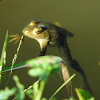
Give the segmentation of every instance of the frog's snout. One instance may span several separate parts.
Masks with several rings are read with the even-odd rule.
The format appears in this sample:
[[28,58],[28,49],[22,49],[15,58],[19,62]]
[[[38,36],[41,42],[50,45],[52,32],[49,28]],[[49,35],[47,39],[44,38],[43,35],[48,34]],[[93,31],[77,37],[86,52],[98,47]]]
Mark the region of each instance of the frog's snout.
[[41,27],[42,31],[45,31],[47,28],[48,27]]

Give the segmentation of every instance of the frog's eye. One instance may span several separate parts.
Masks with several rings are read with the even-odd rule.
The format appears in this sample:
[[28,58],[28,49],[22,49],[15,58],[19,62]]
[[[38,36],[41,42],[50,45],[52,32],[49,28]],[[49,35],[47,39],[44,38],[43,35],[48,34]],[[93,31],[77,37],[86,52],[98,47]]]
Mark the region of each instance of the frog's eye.
[[33,30],[33,34],[36,35],[41,33],[42,32],[40,28],[36,28]]
[[41,33],[41,30],[37,30],[36,33],[39,34]]

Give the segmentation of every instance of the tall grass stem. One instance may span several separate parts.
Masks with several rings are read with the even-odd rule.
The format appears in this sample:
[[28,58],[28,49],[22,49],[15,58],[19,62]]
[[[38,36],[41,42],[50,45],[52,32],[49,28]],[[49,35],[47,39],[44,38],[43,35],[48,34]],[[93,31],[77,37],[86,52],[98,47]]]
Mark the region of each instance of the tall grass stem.
[[22,42],[24,36],[22,34],[21,39],[18,46],[16,54],[15,54],[13,59],[12,60],[11,70],[10,73],[7,84],[8,85],[10,77],[11,76],[13,67],[17,59],[18,55]]

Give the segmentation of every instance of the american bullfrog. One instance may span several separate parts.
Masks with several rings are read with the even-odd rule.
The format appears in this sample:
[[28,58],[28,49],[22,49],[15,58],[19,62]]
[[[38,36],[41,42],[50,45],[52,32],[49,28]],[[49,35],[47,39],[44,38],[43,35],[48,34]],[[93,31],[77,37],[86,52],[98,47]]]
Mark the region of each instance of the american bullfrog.
[[[23,35],[28,36],[26,37],[32,38],[38,41],[40,45],[41,50],[39,56],[44,56],[46,52],[47,46],[56,46],[59,50],[62,56],[62,57],[66,63],[67,66],[69,66],[74,69],[82,75],[84,84],[86,89],[90,91],[91,93],[91,90],[88,84],[86,76],[84,72],[84,71],[76,60],[72,58],[68,45],[66,41],[66,37],[72,37],[73,35],[73,34],[65,29],[60,25],[56,25],[51,23],[49,23],[38,21],[32,20],[22,31]],[[11,36],[15,38],[13,39],[16,39],[21,36],[17,35],[13,35]]]

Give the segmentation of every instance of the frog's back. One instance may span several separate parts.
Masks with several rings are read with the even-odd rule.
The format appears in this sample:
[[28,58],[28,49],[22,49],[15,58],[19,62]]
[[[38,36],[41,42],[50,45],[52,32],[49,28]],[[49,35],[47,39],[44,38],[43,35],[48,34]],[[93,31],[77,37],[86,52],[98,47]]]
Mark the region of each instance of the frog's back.
[[58,22],[56,24],[48,23],[43,23],[48,25],[45,26],[48,26],[48,30],[49,32],[53,31],[57,33],[55,34],[62,35],[70,37],[73,37],[73,34],[64,28],[63,28],[62,24],[61,26]]
[[73,37],[73,34],[62,27],[56,25],[51,23],[44,23],[45,26],[47,26],[47,31],[48,31],[51,42],[53,42],[55,44],[59,42],[67,41],[66,40],[67,35],[69,37]]

